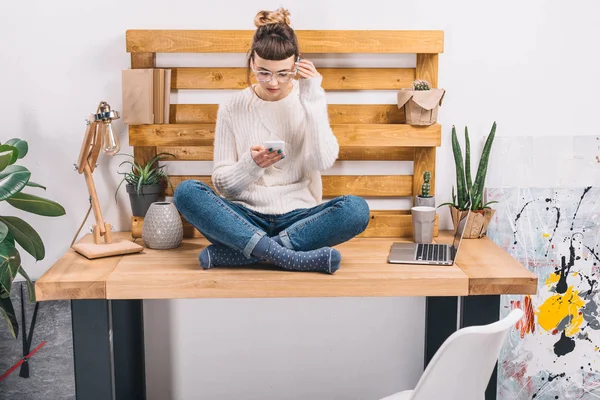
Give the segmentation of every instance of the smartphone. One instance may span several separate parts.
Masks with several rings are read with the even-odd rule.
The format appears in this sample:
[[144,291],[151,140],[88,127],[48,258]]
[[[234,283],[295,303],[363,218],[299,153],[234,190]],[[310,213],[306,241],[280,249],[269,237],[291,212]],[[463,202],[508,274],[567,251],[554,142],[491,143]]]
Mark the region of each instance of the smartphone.
[[273,140],[271,141],[266,141],[262,144],[265,149],[270,149],[271,147],[274,151],[278,150],[282,150],[282,153],[285,153],[285,142],[280,140]]

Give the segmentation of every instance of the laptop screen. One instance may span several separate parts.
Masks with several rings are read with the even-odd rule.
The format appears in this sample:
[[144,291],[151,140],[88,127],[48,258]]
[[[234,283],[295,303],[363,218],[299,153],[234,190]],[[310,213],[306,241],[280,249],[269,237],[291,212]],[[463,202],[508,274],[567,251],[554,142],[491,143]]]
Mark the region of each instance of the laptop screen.
[[455,233],[452,248],[453,246],[454,253],[456,253],[465,229],[468,219],[469,213],[470,215],[470,210],[467,210],[463,211],[459,211],[459,221],[456,232]]

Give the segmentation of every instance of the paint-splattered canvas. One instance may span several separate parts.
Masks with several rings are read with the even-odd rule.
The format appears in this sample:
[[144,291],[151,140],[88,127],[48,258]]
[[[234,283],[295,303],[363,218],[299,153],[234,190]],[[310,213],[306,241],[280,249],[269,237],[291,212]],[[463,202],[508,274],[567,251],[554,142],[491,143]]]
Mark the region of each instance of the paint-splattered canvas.
[[501,317],[505,316],[512,308],[519,307],[525,311],[525,317],[510,334],[499,360],[498,387],[498,399],[600,399],[600,323],[598,319],[600,260],[600,187],[550,189],[536,188],[488,189],[488,201],[496,200],[496,214],[488,232],[489,237],[537,275],[539,281],[537,296],[503,296],[501,304]]

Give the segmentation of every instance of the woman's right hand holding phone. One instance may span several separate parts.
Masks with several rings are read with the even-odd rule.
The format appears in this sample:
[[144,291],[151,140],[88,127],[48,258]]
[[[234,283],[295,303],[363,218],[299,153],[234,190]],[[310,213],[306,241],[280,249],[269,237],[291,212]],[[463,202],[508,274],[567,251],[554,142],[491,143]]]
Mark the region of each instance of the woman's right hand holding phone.
[[266,168],[276,163],[285,157],[285,153],[281,150],[270,148],[265,148],[261,145],[251,146],[251,155],[255,163],[261,167]]

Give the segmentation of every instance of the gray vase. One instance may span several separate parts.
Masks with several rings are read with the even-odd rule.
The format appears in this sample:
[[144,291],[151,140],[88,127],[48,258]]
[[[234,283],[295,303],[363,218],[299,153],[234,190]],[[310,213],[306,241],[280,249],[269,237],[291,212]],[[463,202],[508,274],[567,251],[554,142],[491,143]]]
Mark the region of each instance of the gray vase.
[[183,236],[183,228],[181,218],[174,204],[170,202],[153,202],[150,206],[144,219],[142,231],[142,236],[145,246],[149,248],[162,250],[175,248],[180,246]]
[[415,206],[435,207],[435,196],[427,197],[425,197],[417,196],[415,200]]

